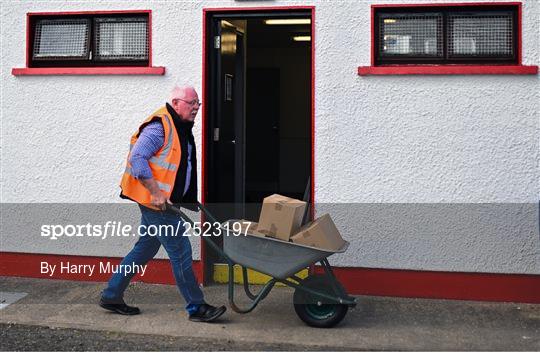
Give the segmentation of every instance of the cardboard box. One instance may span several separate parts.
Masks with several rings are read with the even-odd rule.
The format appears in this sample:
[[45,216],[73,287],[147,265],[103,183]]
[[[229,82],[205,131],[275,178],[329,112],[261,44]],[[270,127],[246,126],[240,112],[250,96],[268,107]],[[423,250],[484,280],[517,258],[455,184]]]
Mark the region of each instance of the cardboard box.
[[[247,228],[247,235],[255,236],[260,237],[265,237],[265,234],[262,233],[258,231],[258,223],[256,222],[244,220],[240,220],[236,222],[240,222],[242,225],[242,235],[246,234],[246,230]],[[251,222],[251,224],[250,224],[246,222]]]
[[[227,234],[227,228],[231,237],[234,234],[244,236],[245,234],[253,236],[264,237],[266,235],[257,231],[258,224],[259,223],[243,219],[242,219],[240,220],[230,220],[222,224],[222,228],[223,234]],[[238,230],[238,224],[240,224],[240,230]]]
[[314,221],[309,223],[300,229],[299,232],[291,237],[292,242],[299,244],[305,245],[327,250],[334,251],[340,250],[345,243],[329,214],[325,214]]
[[285,241],[289,241],[290,236],[296,232],[300,228],[305,211],[307,206],[306,202],[294,199],[277,194],[272,195],[264,198],[259,220],[258,231],[263,233],[268,236],[280,239]]

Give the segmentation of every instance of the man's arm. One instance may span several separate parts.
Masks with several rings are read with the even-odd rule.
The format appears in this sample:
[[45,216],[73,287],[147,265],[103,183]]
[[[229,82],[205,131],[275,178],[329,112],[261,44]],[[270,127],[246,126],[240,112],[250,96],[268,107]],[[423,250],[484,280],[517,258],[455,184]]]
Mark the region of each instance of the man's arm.
[[163,209],[166,202],[171,203],[159,188],[157,183],[152,174],[148,161],[164,144],[164,130],[161,122],[155,121],[144,127],[137,141],[133,147],[129,161],[132,167],[132,172],[135,178],[136,178],[148,189],[151,194],[151,204],[162,209]]

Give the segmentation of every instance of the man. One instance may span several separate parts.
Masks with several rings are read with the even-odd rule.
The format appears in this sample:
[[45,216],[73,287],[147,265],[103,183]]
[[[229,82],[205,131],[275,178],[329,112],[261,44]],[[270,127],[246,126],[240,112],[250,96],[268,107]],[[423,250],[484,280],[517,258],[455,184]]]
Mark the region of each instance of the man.
[[[180,226],[176,236],[170,232],[153,236],[140,234],[139,239],[132,250],[122,261],[122,265],[144,265],[155,256],[161,245],[165,248],[170,260],[177,287],[187,303],[186,307],[191,321],[199,321],[210,322],[222,315],[227,309],[223,306],[217,308],[205,303],[202,291],[198,285],[192,269],[192,253],[191,244],[188,237],[182,236],[184,230],[180,216],[166,211],[166,203],[181,203],[185,205],[196,203],[197,197],[196,152],[192,128],[201,103],[194,88],[190,86],[174,87],[171,93],[170,101],[144,121],[131,139],[131,150],[128,156],[127,166],[121,182],[121,197],[130,199],[138,203],[142,214],[141,224],[147,230],[148,226],[171,225],[176,228]],[[140,314],[139,308],[126,305],[122,296],[134,273],[123,271],[112,275],[107,288],[102,292],[100,306],[108,310],[125,315]]]

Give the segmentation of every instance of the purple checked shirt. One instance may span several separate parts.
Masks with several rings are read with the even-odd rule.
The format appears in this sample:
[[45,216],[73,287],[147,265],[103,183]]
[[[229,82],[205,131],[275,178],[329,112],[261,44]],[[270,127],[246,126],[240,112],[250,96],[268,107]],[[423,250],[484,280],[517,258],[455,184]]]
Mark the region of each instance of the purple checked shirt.
[[[154,121],[145,126],[141,132],[131,152],[131,156],[129,161],[132,167],[132,172],[135,178],[140,179],[148,179],[153,177],[151,170],[147,161],[156,154],[158,150],[162,147],[165,141],[163,125],[158,121]],[[191,163],[192,145],[188,140],[188,150],[187,167],[185,185],[183,194],[185,195],[189,187],[190,183],[192,166]]]

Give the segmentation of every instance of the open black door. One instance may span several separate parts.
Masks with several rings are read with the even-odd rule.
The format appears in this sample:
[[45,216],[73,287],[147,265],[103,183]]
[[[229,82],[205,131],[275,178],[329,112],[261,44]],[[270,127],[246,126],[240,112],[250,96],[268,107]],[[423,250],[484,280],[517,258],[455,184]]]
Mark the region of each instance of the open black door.
[[[219,221],[224,221],[230,219],[239,219],[243,217],[245,181],[244,173],[245,105],[244,91],[245,87],[245,40],[243,31],[230,22],[213,17],[210,22],[212,35],[210,60],[211,74],[211,83],[209,93],[211,107],[208,121],[209,125],[205,132],[208,149],[207,158],[207,166],[210,172],[207,181],[205,199],[208,207]],[[218,254],[207,248],[206,263],[211,264],[221,261]],[[222,247],[222,238],[214,238],[213,241]],[[210,265],[207,269],[207,275],[211,275],[212,269]]]
[[211,204],[222,204],[223,206],[213,207],[218,220],[223,220],[243,217],[243,211],[245,184],[244,172],[245,110],[244,92],[245,88],[245,70],[244,35],[241,29],[226,20],[214,19],[212,25],[215,34],[213,44],[213,66],[212,104],[210,123],[211,127],[210,131],[209,156],[210,169],[213,177],[209,178],[207,200]]

